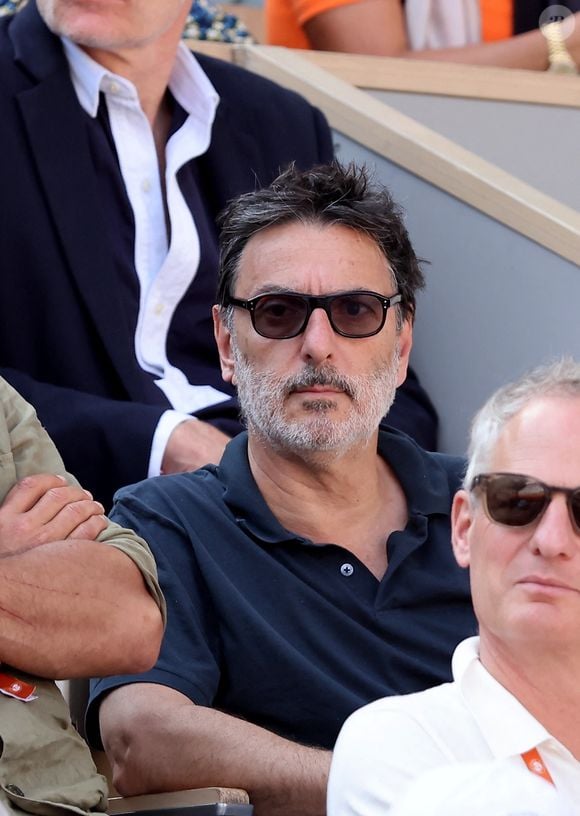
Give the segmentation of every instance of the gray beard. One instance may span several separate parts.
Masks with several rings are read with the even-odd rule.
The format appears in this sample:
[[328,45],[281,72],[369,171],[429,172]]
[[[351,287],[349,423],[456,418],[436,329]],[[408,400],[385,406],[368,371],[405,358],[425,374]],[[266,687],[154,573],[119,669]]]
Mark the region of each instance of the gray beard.
[[[242,356],[234,340],[233,352],[239,401],[249,432],[278,451],[284,451],[306,456],[323,452],[339,456],[351,448],[366,443],[376,431],[380,421],[392,405],[396,391],[400,354],[397,346],[389,363],[381,370],[368,375],[347,377],[341,374],[332,366],[314,367],[306,366],[296,375],[285,379],[267,371],[259,371]],[[310,387],[315,385],[327,385],[344,391],[351,399],[351,408],[346,417],[339,419],[334,415],[339,406],[333,399],[304,399],[303,408],[308,415],[298,420],[288,420],[285,415],[286,398],[298,388]]]

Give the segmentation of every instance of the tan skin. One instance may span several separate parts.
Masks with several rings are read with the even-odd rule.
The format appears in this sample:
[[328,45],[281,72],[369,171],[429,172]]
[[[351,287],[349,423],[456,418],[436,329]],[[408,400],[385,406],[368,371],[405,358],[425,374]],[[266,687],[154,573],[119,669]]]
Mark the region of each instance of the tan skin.
[[276,455],[264,455],[260,444],[249,444],[249,456],[251,469],[262,494],[283,526],[314,542],[323,543],[331,541],[354,553],[380,581],[388,567],[385,541],[392,531],[404,529],[407,518],[406,502],[400,486],[386,462],[376,456],[377,439],[373,437],[366,446],[362,447],[345,462],[338,462],[332,468],[312,467],[306,472],[299,461],[280,461]]
[[[324,816],[330,752],[294,743],[253,724],[196,704],[175,690],[146,683],[115,689],[104,699],[100,711],[101,734],[113,766],[115,786],[124,794],[219,784],[247,789],[257,816]],[[249,454],[251,471],[266,501],[284,525],[317,541],[336,541],[359,557],[377,577],[387,569],[385,539],[391,531],[405,526],[407,510],[402,490],[376,451],[376,434],[365,444],[344,452],[340,457],[322,453],[306,461],[291,452],[278,454],[250,433]],[[321,231],[301,224],[297,230],[272,228],[252,238],[243,254],[235,295],[248,298],[267,283],[313,292],[366,288],[375,291],[392,291],[390,269],[372,242],[341,226]],[[398,334],[392,312],[382,333],[364,341],[338,337],[332,330],[323,311],[315,310],[303,335],[288,341],[269,341],[259,337],[249,326],[247,312],[235,314],[235,326],[240,345],[255,364],[290,373],[309,363],[332,362],[342,373],[365,372],[366,366],[390,353],[397,342],[401,350],[399,381],[404,379],[411,342],[411,327],[407,321]],[[215,328],[224,379],[236,382],[236,365],[232,356],[231,334],[214,307]],[[298,399],[288,398],[287,415],[303,416],[302,401],[311,398],[303,392]],[[335,393],[337,417],[349,411],[349,398]],[[156,744],[154,757],[149,747]]]
[[[490,522],[480,503],[463,490],[455,497],[452,516],[453,544],[458,564],[470,568],[474,605],[480,626],[480,654],[482,662],[491,674],[520,700],[539,721],[580,760],[580,690],[578,686],[580,667],[580,641],[577,624],[580,607],[580,535],[572,526],[563,494],[556,494],[538,522],[522,528],[506,527]],[[580,397],[565,396],[534,400],[505,425],[486,470],[528,474],[548,484],[577,488],[580,483]]]
[[162,632],[159,610],[147,591],[139,570],[128,557],[118,550],[94,539],[109,526],[101,505],[79,486],[68,484],[61,475],[38,474],[24,478],[9,491],[0,508],[0,659],[19,670],[51,678],[64,678],[116,672],[139,671],[149,668],[156,659]]
[[[410,50],[406,29],[404,11],[400,0],[363,0],[351,4],[328,10],[304,23],[304,29],[313,48],[319,50],[356,53],[380,56],[399,57],[533,70],[546,70],[548,66],[548,50],[546,40],[541,31],[537,30],[518,35],[506,40],[455,48],[415,51]],[[575,15],[576,24],[573,32],[565,42],[575,63],[580,66],[580,12]]]
[[48,542],[68,538],[94,540],[107,526],[103,505],[92,499],[91,494],[77,486],[69,484],[62,475],[39,474],[26,477],[12,487],[0,507],[0,557],[5,557]]
[[[124,4],[104,3],[91,12],[92,5],[84,0],[41,0],[39,7],[42,14],[44,7],[54,5],[58,31],[71,37],[96,61],[111,71],[130,80],[136,87],[143,110],[151,126],[157,151],[160,176],[164,188],[165,166],[165,150],[171,122],[171,112],[167,102],[167,87],[184,24],[191,7],[189,0],[168,0],[154,4],[149,0],[125,0]],[[225,434],[210,424],[197,420],[185,420],[174,429],[168,440],[162,460],[161,471],[165,473],[189,471],[211,462],[218,462],[229,439]]]

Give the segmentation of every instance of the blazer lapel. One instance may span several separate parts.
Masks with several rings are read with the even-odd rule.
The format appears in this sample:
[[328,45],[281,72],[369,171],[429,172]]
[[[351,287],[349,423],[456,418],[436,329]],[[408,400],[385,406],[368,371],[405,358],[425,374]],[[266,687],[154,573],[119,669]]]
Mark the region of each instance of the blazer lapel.
[[199,160],[203,176],[206,182],[204,186],[204,194],[210,206],[214,219],[229,200],[242,193],[255,189],[270,181],[267,167],[258,148],[260,144],[251,133],[245,131],[242,123],[232,115],[227,100],[221,99],[213,126],[210,146],[205,154]]
[[139,399],[143,391],[143,378],[132,352],[133,340],[116,292],[118,286],[108,246],[102,239],[105,229],[100,216],[100,202],[93,172],[84,117],[68,75],[68,68],[60,44],[39,19],[35,8],[26,8],[18,15],[28,13],[31,26],[42,25],[42,40],[35,39],[39,54],[37,62],[27,47],[32,38],[22,39],[26,33],[23,19],[15,37],[19,61],[28,63],[27,67],[32,75],[45,74],[37,83],[16,94],[31,150],[47,200],[47,205],[66,256],[71,274],[112,362],[132,398]]

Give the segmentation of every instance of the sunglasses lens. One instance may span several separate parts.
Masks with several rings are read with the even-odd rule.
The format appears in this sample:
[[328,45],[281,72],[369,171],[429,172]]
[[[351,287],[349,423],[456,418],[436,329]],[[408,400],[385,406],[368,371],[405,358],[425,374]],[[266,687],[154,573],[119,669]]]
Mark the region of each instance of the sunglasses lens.
[[571,494],[569,500],[569,507],[577,530],[580,531],[580,488]]
[[332,321],[336,329],[345,335],[353,337],[362,337],[372,335],[379,331],[383,324],[384,318],[383,302],[378,297],[371,294],[356,293],[335,296],[332,300],[330,308]]
[[[542,485],[536,482],[524,480],[520,477],[498,475],[490,478],[486,485],[486,503],[488,512],[491,518],[498,523],[510,526],[523,526],[531,523],[538,517],[545,507],[548,498]],[[580,496],[578,506],[580,511]]]
[[275,339],[283,339],[293,337],[300,333],[307,314],[307,303],[300,298],[290,295],[267,295],[257,299],[253,315],[255,328],[257,332],[268,338]]

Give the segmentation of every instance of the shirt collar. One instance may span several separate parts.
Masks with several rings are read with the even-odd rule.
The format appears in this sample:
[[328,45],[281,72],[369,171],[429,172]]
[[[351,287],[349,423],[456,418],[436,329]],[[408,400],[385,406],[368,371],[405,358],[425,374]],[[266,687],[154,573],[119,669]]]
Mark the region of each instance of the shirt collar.
[[[93,119],[97,114],[101,87],[106,76],[111,78],[115,76],[87,55],[81,48],[66,37],[62,37],[63,49],[69,65],[71,80],[81,106]],[[124,89],[126,84],[131,86],[133,85],[123,78],[118,78],[122,81]]]
[[[379,432],[378,453],[389,463],[402,486],[407,498],[410,514],[417,513],[425,515],[440,513],[448,515],[451,500],[450,489],[445,469],[439,464],[437,455],[425,452],[407,435],[394,429],[381,428]],[[219,476],[225,487],[224,500],[236,516],[238,523],[260,540],[273,543],[292,540],[302,540],[282,526],[271,511],[258,489],[251,472],[247,455],[247,433],[244,432],[233,439],[227,446],[219,467]]]
[[243,432],[231,440],[227,445],[218,468],[219,477],[225,488],[223,497],[224,501],[234,514],[239,525],[253,536],[266,543],[277,543],[290,540],[297,540],[296,536],[285,529],[278,521],[265,501],[256,484],[250,469],[247,450],[248,444],[247,432]]
[[200,124],[207,125],[212,123],[219,103],[219,96],[209,79],[188,47],[180,41],[169,83],[169,88],[175,99],[187,113],[197,119]]
[[[452,497],[449,481],[449,463],[453,462],[452,472],[457,473],[464,469],[464,460],[458,457],[424,451],[412,438],[405,433],[385,425],[381,425],[378,444],[378,451],[391,467],[405,494],[410,516],[416,514],[427,516],[434,514],[449,515]],[[441,465],[446,461],[447,467]]]
[[479,659],[479,637],[472,637],[460,643],[455,650],[452,661],[452,669],[454,680],[458,685],[464,701],[478,725],[494,756],[499,759],[520,755],[548,740],[554,740],[549,733],[525,708],[519,701],[486,670]]
[[[201,125],[206,127],[212,124],[219,101],[219,97],[212,84],[191,52],[184,43],[180,41],[169,83],[169,89],[180,106]],[[116,95],[138,102],[138,95],[133,83],[121,76],[108,71],[68,38],[62,37],[64,52],[69,64],[71,79],[80,104],[91,117],[96,117],[98,109],[100,91],[107,93],[111,86],[116,86]]]

